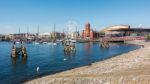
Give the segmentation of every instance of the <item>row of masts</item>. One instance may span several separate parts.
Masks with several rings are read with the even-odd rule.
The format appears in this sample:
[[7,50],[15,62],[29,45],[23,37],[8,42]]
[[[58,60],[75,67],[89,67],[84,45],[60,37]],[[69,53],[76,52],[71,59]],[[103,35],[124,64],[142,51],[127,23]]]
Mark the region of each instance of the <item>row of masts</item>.
[[[53,28],[53,40],[56,40],[56,25],[54,23]],[[37,27],[37,32],[36,34],[37,38],[37,42],[39,38],[39,33],[40,29],[39,24]],[[29,30],[29,26],[27,26],[27,33],[26,31],[27,35],[27,39],[28,38]],[[66,32],[67,36],[66,34],[66,39],[70,39],[69,36],[69,32]],[[19,34],[21,34],[21,30],[19,26]],[[77,33],[77,28],[76,26],[75,32]],[[77,39],[77,35],[75,35],[75,39]],[[64,35],[65,33],[64,28],[63,30]]]
[[[39,26],[38,24],[37,31],[37,35],[39,35]],[[27,26],[27,32],[25,33],[29,34],[29,26]],[[21,34],[21,30],[19,26],[19,34]]]

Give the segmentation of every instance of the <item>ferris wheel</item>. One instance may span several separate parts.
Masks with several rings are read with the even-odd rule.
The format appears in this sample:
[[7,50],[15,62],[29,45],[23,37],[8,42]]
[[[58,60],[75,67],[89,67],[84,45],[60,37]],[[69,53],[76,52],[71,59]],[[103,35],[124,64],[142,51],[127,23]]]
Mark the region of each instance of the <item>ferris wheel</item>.
[[141,29],[144,27],[142,26],[144,25],[140,24],[139,23],[138,28],[142,28]]
[[68,34],[76,31],[77,29],[77,25],[78,27],[77,22],[73,21],[68,21],[65,26],[65,32]]
[[78,31],[77,30],[77,26],[78,26],[76,21],[69,21],[65,24],[65,28],[64,33],[65,33],[67,38],[71,38],[73,36],[74,32]]

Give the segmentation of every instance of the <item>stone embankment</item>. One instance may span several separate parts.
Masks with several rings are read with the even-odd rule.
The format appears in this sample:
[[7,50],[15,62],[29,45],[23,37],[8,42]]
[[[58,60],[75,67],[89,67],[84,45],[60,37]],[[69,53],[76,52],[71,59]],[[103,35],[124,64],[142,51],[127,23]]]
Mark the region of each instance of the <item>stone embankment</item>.
[[100,62],[94,63],[92,65],[88,66],[86,66],[70,70],[62,72],[56,74],[43,77],[29,81],[25,82],[25,84],[150,84],[150,42],[134,42],[134,44],[144,45],[144,47],[142,47],[139,49],[114,57]]

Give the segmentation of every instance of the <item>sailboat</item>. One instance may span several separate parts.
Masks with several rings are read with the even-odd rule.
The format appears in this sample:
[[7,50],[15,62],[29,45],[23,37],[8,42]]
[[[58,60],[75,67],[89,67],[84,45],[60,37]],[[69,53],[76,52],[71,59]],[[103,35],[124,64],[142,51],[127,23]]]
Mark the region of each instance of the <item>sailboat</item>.
[[37,41],[39,41],[39,26],[38,24],[37,31],[37,37],[36,41],[33,42],[34,45],[38,45],[41,44]]
[[35,45],[39,45],[40,43],[36,41],[34,41],[33,44]]
[[77,41],[73,39],[71,39],[69,40],[73,43],[76,43]]
[[55,46],[56,44],[57,46],[56,40],[55,33],[56,35],[55,30],[55,23],[54,26],[54,38],[51,44]]

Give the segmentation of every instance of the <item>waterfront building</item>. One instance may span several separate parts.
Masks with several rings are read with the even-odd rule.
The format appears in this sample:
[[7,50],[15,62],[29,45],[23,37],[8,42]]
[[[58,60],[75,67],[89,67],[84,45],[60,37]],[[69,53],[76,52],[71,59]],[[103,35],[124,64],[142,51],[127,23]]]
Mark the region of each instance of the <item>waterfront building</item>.
[[32,41],[35,40],[36,35],[34,34],[24,33],[21,33],[17,34],[10,34],[11,40],[18,39],[25,41],[30,41],[28,40]]
[[105,28],[99,32],[106,34],[104,35],[107,36],[125,36],[123,35],[127,32],[123,31],[117,31],[120,30],[125,30],[130,29],[130,26],[128,25],[114,25],[116,26],[112,26]]
[[11,35],[10,34],[6,34],[4,35],[0,35],[0,41],[10,41],[11,39]]
[[38,38],[43,41],[53,41],[51,40],[61,39],[65,37],[64,33],[56,32],[46,32],[42,33],[39,33],[38,37],[39,36]]
[[145,36],[150,33],[150,29],[148,28],[132,28],[128,25],[116,25],[118,26],[114,26],[108,27],[100,31],[100,32],[104,34],[104,36],[112,36],[110,37],[117,36],[117,37],[124,36]]
[[79,37],[79,32],[75,31],[73,32],[69,32],[68,36],[67,37],[71,39],[78,39]]
[[45,32],[43,33],[39,33],[38,37],[39,35],[39,38],[44,38],[42,37],[46,38],[50,37],[50,33]]
[[0,34],[0,41],[2,41],[3,37],[4,36]]
[[94,38],[98,38],[100,34],[98,33],[100,32],[95,31],[90,27],[90,23],[88,22],[89,23],[85,24],[85,30],[83,30],[82,35],[83,40],[84,39],[93,40]]
[[65,34],[60,32],[50,32],[50,38],[55,39],[53,38],[57,39],[61,39],[65,37]]

